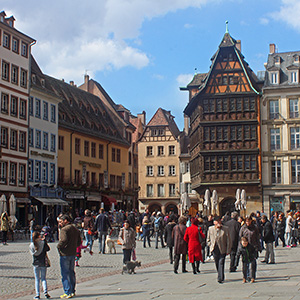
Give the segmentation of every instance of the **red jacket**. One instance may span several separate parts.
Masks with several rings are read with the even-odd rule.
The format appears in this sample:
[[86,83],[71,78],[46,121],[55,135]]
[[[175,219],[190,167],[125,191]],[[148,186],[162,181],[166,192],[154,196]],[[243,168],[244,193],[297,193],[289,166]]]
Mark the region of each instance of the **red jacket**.
[[199,236],[199,232],[203,239],[205,239],[205,235],[203,233],[201,228],[198,229],[198,226],[192,224],[191,226],[187,228],[185,234],[184,239],[188,244],[188,250],[189,260],[192,264],[195,261],[203,261],[202,254],[202,250],[200,241]]

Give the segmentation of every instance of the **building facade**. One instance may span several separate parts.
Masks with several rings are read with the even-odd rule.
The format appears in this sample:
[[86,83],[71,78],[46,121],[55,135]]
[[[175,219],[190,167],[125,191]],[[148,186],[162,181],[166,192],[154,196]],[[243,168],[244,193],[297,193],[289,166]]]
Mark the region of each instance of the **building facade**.
[[37,209],[35,212],[35,217],[38,223],[42,225],[49,212],[56,216],[62,211],[62,206],[68,203],[60,199],[64,197],[62,188],[57,188],[57,167],[58,153],[57,149],[58,139],[58,104],[63,100],[55,94],[51,86],[40,69],[33,56],[31,59],[31,81],[29,103],[29,119],[28,142],[29,149],[28,172],[28,181],[30,194],[32,202]]
[[263,89],[263,100],[261,104],[262,134],[262,149],[263,161],[262,165],[263,189],[263,203],[265,212],[270,214],[275,211],[285,211],[289,209],[296,210],[300,210],[300,194],[299,190],[300,176],[300,122],[299,109],[300,87],[299,79],[300,59],[300,51],[277,53],[275,50],[275,45],[271,43],[266,69],[265,83]]
[[165,213],[172,211],[178,213],[178,206],[180,203],[180,174],[179,165],[180,145],[179,138],[180,132],[170,112],[163,109],[160,107],[146,126],[144,131],[138,142],[139,182],[140,187],[139,196],[139,210],[143,211],[148,208],[150,212],[159,210]]
[[28,134],[28,111],[29,83],[31,47],[36,41],[18,30],[14,27],[15,20],[13,16],[6,18],[6,14],[3,10],[0,14],[0,23],[1,43],[0,47],[1,67],[0,87],[1,99],[0,124],[1,132],[0,157],[0,194],[5,193],[7,200],[13,193],[17,200],[17,209],[16,216],[21,224],[25,224],[27,221],[26,217],[28,214],[28,187],[27,176],[28,146],[27,142]]
[[[198,75],[186,89],[190,91],[191,98],[184,112],[190,118],[190,127],[189,131],[191,159],[191,176],[192,186],[203,198],[206,190],[211,192],[216,191],[218,196],[215,213],[223,214],[227,211],[235,210],[236,193],[237,189],[245,189],[247,197],[247,212],[262,208],[261,173],[260,134],[260,103],[261,83],[245,61],[241,51],[240,41],[234,40],[226,31],[217,51],[212,58],[212,64],[208,73]],[[196,85],[197,80],[199,85],[196,91]]]

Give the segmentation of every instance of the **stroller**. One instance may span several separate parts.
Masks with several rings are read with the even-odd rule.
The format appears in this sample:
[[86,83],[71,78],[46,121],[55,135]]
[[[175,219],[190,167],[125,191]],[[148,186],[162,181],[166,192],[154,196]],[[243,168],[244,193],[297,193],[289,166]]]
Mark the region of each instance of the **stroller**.
[[54,242],[53,232],[52,231],[50,227],[45,225],[42,229],[41,231],[41,235],[46,238],[44,239],[48,242]]

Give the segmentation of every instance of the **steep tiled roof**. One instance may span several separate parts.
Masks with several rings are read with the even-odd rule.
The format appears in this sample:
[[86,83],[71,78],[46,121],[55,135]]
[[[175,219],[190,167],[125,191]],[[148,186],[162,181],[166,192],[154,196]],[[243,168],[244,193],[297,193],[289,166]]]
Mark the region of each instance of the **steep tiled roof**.
[[167,111],[161,108],[159,108],[154,115],[147,125],[147,127],[164,126],[168,126],[173,135],[177,138],[180,133],[180,132],[174,120],[174,116],[172,116],[170,111]]
[[195,74],[192,80],[192,81],[186,86],[191,88],[194,87],[200,87],[203,83],[207,75],[207,73],[198,73],[200,74]]
[[[294,51],[292,52],[276,53],[270,54],[268,55],[268,59],[266,67],[267,73],[271,71],[280,71],[279,74],[279,84],[274,85],[273,83],[272,85],[269,79],[269,76],[266,76],[265,79],[264,88],[273,87],[282,87],[299,86],[299,84],[291,83],[289,79],[289,71],[292,70],[299,70],[300,68],[300,51]],[[275,60],[279,61],[277,64]]]
[[132,135],[132,142],[137,142],[139,138],[140,138],[139,133],[142,134],[143,126],[140,119],[136,117],[132,116],[130,118],[130,123],[136,128]]
[[82,133],[118,143],[129,146],[129,144],[119,133],[115,124],[115,122],[111,117],[106,107],[102,102],[100,98],[94,95],[62,81],[49,76],[45,76],[46,80],[48,80],[52,87],[55,93],[63,99],[62,103],[59,104],[59,126],[72,130],[75,130]]

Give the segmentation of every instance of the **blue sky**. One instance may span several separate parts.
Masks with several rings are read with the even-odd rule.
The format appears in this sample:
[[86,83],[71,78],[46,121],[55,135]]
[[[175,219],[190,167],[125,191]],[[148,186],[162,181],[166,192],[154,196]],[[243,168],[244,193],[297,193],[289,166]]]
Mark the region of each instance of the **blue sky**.
[[159,107],[172,111],[179,128],[183,128],[183,112],[188,100],[188,93],[179,91],[179,87],[187,85],[195,72],[207,72],[210,65],[210,59],[216,50],[225,32],[225,21],[229,20],[229,32],[234,38],[242,40],[242,52],[253,71],[264,70],[264,62],[266,62],[270,43],[275,43],[279,52],[300,50],[300,1],[290,0],[174,0],[91,0],[87,1],[71,0],[52,0],[50,5],[48,1],[26,0],[26,7],[23,0],[6,1],[0,0],[1,6],[9,17],[12,13],[16,19],[15,27],[38,41],[32,50],[34,55],[44,73],[67,81],[74,80],[77,85],[81,84],[85,72],[100,83],[116,103],[122,104],[136,114],[145,110],[148,122]]

